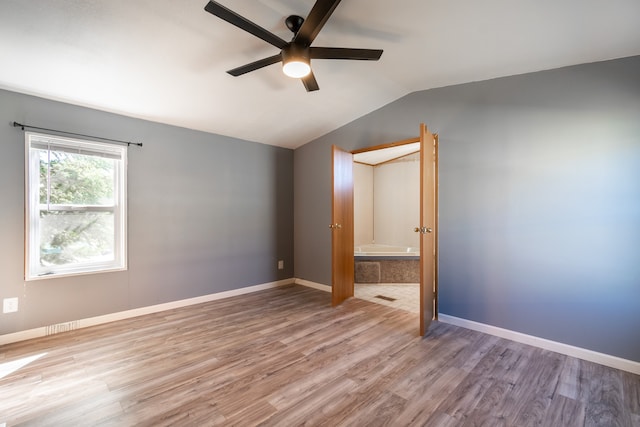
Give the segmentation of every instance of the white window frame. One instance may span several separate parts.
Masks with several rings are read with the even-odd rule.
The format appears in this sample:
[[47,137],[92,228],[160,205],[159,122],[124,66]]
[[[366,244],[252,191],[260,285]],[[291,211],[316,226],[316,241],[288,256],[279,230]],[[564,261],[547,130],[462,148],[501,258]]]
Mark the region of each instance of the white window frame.
[[[127,147],[118,145],[30,132],[25,132],[25,157],[26,161],[25,176],[25,275],[26,281],[66,276],[123,270],[127,270]],[[69,205],[41,205],[39,193],[40,183],[39,156],[34,153],[42,149],[43,144],[47,144],[51,151],[60,150],[99,155],[121,159],[116,162],[114,197],[114,206]],[[114,211],[114,260],[85,262],[58,266],[42,266],[40,262],[40,213],[42,209],[83,212],[100,211]]]

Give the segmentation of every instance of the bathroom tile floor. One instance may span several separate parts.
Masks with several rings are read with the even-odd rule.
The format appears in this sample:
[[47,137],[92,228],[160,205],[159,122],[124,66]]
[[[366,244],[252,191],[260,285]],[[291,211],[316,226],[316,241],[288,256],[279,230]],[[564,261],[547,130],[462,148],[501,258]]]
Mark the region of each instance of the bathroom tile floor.
[[414,313],[419,313],[419,283],[402,283],[360,284],[356,283],[354,289],[354,296],[357,298],[384,305],[400,309]]

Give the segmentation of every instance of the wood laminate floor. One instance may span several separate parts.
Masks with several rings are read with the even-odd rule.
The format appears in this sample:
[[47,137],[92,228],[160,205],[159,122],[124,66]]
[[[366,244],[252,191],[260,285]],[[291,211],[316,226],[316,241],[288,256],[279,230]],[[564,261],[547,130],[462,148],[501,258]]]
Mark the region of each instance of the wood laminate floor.
[[426,338],[417,337],[418,318],[415,314],[353,298],[336,308],[330,308],[330,294],[299,286],[289,286],[139,317],[0,347],[0,420],[0,424],[51,426],[208,426],[292,426],[303,425],[344,426],[640,426],[640,376],[435,321]]

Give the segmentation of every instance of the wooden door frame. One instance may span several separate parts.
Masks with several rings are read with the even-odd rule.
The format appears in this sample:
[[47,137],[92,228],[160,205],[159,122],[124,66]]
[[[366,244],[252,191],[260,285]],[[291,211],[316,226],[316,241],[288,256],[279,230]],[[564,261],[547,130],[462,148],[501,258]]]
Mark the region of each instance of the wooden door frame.
[[439,150],[439,137],[437,133],[434,133],[435,143],[435,161],[434,165],[435,171],[435,187],[434,191],[435,203],[434,233],[435,249],[434,278],[434,320],[438,320],[438,312],[439,290],[438,286],[439,258]]
[[419,137],[414,138],[410,138],[389,143],[382,144],[370,147],[366,147],[361,149],[358,149],[351,151],[353,155],[365,152],[374,151],[404,145],[421,142]]

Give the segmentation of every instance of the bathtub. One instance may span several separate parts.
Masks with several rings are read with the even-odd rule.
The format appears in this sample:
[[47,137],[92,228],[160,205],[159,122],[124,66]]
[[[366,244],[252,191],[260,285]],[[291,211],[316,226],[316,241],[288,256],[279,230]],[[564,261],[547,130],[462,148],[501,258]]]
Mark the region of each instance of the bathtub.
[[419,248],[415,247],[409,247],[395,246],[380,244],[368,244],[366,245],[359,245],[354,247],[354,256],[359,257],[419,257]]
[[354,247],[355,264],[354,279],[355,283],[417,283],[420,281],[419,248],[413,247],[405,247],[377,244],[369,244],[365,245],[359,245]]

